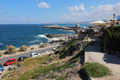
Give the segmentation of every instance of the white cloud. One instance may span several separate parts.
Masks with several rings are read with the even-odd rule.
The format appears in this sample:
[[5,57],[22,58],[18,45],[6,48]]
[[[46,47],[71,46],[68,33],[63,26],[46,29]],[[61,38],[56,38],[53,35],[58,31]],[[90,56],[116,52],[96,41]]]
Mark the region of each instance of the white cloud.
[[81,4],[78,6],[68,7],[68,11],[80,11],[80,10],[84,11],[85,10],[84,5],[85,4]]
[[114,6],[112,5],[100,5],[96,7],[95,7],[93,12],[95,13],[106,14],[111,14],[113,12]]
[[[120,14],[120,3],[118,3],[114,5],[109,4],[105,5],[99,5],[95,7],[92,6],[93,9],[90,11],[85,10],[84,12],[72,12],[68,14],[64,14],[62,17],[62,20],[63,18],[66,22],[68,20],[81,22],[86,21],[93,21],[97,20],[101,19],[99,20],[108,19],[112,19],[114,11],[114,7],[115,9],[116,16]],[[73,8],[71,8],[71,11],[75,11],[79,10],[77,6]]]
[[0,20],[16,20],[16,18],[9,18],[4,17],[0,18]]
[[14,14],[14,12],[10,12],[10,14]]
[[94,9],[95,7],[94,6],[90,6],[90,8]]
[[[62,16],[62,20],[63,19],[71,21],[82,21],[86,20],[89,15],[87,12],[73,12],[69,14],[65,14]],[[86,16],[86,17],[85,18],[85,16]]]
[[6,20],[8,18],[2,17],[4,18],[0,18],[0,20]]
[[27,18],[18,18],[18,20],[30,21],[39,21],[41,19],[37,19]]
[[0,14],[1,13],[4,11],[0,10]]
[[42,2],[38,4],[38,7],[43,8],[50,8],[50,5],[44,2]]
[[68,4],[63,4],[63,6],[66,6]]
[[39,0],[36,0],[36,2],[39,2]]
[[20,18],[20,20],[33,20],[35,19],[27,18]]

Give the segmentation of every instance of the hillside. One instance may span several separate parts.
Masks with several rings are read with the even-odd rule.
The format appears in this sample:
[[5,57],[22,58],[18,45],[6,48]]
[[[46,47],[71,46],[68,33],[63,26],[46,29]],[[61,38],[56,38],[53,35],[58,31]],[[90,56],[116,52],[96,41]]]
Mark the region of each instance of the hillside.
[[21,62],[17,63],[18,65],[19,63],[20,67],[18,67],[15,69],[9,70],[7,74],[6,74],[1,78],[4,80],[34,80],[36,79],[41,80],[72,80],[74,79],[79,80],[81,79],[79,73],[79,71],[81,67],[83,60],[84,56],[83,58],[84,52],[84,48],[86,45],[83,41],[83,45],[82,48],[80,44],[78,44],[79,40],[74,40],[70,42],[66,42],[62,44],[62,46],[57,49],[55,53],[51,53],[50,55],[46,55],[34,58],[29,58]]

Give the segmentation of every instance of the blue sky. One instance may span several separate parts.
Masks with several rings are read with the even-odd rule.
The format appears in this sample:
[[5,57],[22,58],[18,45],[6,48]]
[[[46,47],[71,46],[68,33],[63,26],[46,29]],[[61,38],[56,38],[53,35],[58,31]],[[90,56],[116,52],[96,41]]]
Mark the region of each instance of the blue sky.
[[101,20],[110,18],[109,19],[113,18],[112,17],[114,7],[116,10],[116,14],[119,15],[120,13],[120,0],[0,0],[0,24],[34,24],[51,23],[58,23],[75,22],[83,22],[94,21],[99,19]]

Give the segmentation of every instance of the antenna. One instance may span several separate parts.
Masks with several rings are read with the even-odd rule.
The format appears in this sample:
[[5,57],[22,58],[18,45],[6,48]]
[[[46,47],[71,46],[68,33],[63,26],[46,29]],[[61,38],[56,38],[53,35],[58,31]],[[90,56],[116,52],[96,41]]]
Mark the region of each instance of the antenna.
[[115,21],[115,9],[114,7],[113,19],[113,26],[115,24],[114,19]]
[[116,8],[114,8],[114,13],[115,15]]

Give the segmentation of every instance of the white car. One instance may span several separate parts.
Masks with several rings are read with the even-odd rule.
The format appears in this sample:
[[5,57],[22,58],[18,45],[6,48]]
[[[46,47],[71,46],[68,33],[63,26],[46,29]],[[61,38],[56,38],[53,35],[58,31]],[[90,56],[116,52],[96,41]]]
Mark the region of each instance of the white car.
[[40,53],[32,53],[31,52],[30,57],[36,57],[40,56]]
[[57,48],[54,48],[51,50],[56,51]]

